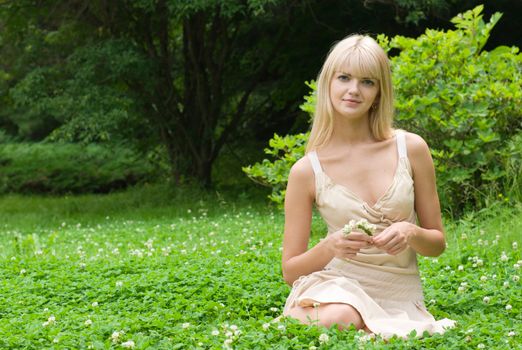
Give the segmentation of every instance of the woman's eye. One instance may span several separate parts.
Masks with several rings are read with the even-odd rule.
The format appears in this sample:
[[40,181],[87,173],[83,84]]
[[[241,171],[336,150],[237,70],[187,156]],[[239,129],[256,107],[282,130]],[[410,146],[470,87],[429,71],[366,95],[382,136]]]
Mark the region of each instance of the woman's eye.
[[368,79],[365,79],[361,82],[365,85],[370,86],[374,86],[375,84],[376,83],[372,80]]
[[340,81],[347,81],[349,80],[349,76],[345,75],[339,75],[338,78]]

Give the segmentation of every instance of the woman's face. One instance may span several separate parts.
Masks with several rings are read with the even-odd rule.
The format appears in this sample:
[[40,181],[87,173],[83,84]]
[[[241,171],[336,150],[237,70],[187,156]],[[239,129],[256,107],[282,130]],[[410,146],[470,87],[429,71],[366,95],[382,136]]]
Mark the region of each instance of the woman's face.
[[335,72],[330,84],[330,97],[332,105],[336,115],[352,119],[368,116],[368,112],[372,105],[376,100],[379,93],[379,81],[374,78],[356,75],[349,67],[344,67],[340,70]]

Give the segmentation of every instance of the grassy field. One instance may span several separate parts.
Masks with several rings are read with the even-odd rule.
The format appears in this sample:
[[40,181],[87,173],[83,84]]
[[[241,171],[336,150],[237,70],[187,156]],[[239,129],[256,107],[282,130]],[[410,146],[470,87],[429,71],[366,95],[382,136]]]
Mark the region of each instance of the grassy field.
[[[107,349],[111,348],[160,349],[296,349],[405,349],[435,348],[440,349],[522,349],[522,284],[521,280],[522,208],[519,204],[494,205],[486,211],[470,214],[457,221],[446,222],[449,249],[438,259],[419,258],[427,306],[436,318],[448,317],[457,321],[459,325],[445,334],[422,338],[392,339],[386,343],[379,339],[367,340],[355,331],[342,331],[301,325],[289,319],[278,319],[289,290],[281,278],[280,251],[284,215],[257,196],[210,193],[186,189],[170,190],[152,186],[109,195],[53,198],[8,196],[0,199],[0,348]],[[318,218],[313,225],[313,241],[317,242],[326,230]]]

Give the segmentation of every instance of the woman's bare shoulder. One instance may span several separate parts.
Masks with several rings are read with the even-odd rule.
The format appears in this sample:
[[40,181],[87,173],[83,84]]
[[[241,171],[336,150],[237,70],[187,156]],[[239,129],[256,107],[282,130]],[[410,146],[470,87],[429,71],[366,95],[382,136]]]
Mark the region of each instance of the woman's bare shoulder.
[[290,173],[290,177],[300,180],[308,180],[313,177],[313,169],[309,158],[305,155],[296,162],[291,168]]
[[430,154],[429,148],[427,143],[421,136],[411,132],[405,132],[408,155],[414,158],[419,157],[425,156],[426,154]]

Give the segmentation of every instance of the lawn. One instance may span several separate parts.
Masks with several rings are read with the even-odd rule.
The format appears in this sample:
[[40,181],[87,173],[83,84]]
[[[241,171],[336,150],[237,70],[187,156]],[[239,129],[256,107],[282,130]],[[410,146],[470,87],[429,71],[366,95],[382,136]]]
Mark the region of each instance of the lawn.
[[[389,340],[367,339],[354,331],[342,331],[301,325],[290,319],[279,319],[289,288],[282,280],[280,262],[283,221],[282,211],[266,204],[263,198],[246,193],[226,194],[184,189],[168,190],[162,187],[150,186],[108,195],[73,196],[57,198],[9,196],[0,199],[0,261],[2,281],[0,285],[0,348],[53,349],[87,348],[96,349],[220,349],[228,347],[236,349],[404,349],[434,348],[439,349],[522,349],[522,284],[521,280],[522,208],[520,204],[494,204],[487,210],[468,214],[458,220],[445,220],[449,247],[440,258],[419,258],[427,306],[436,318],[448,317],[457,321],[459,325],[442,336]],[[318,217],[314,222],[312,238],[315,244],[326,229]]]

